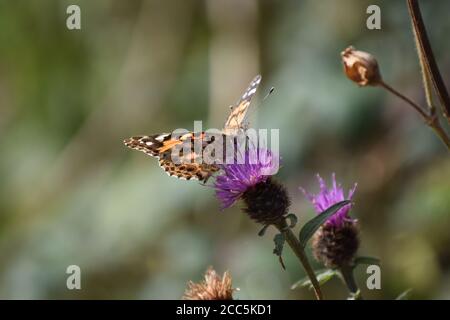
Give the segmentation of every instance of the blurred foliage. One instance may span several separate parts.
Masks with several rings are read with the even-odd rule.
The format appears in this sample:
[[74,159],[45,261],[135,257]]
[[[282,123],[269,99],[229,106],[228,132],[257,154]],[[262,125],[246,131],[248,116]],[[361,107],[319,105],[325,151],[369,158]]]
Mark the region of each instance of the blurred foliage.
[[[360,255],[380,256],[382,263],[382,291],[365,290],[365,267],[359,267],[357,276],[365,297],[393,299],[411,287],[411,298],[450,298],[450,159],[442,143],[410,108],[377,88],[358,88],[343,75],[339,52],[349,45],[372,53],[378,58],[385,81],[425,105],[417,58],[405,1],[331,0],[278,1],[230,0],[200,1],[128,1],[112,0],[38,1],[1,1],[0,7],[0,298],[79,298],[126,298],[149,299],[180,298],[188,280],[199,281],[209,264],[220,272],[230,270],[240,299],[312,299],[307,289],[290,291],[290,285],[305,275],[289,249],[283,253],[287,269],[285,273],[272,253],[273,229],[260,239],[258,229],[237,207],[221,212],[211,187],[167,177],[154,160],[125,148],[121,139],[137,134],[162,132],[193,125],[193,120],[205,120],[210,127],[221,127],[228,109],[256,72],[264,75],[260,97],[273,85],[276,92],[264,102],[253,103],[252,124],[259,128],[279,128],[283,165],[277,177],[288,186],[293,199],[292,212],[298,213],[300,225],[313,216],[313,210],[298,189],[300,185],[312,191],[316,190],[315,172],[328,177],[333,171],[347,188],[358,182],[354,212],[362,227]],[[446,83],[450,83],[449,1],[420,2],[435,53]],[[82,14],[82,30],[70,32],[65,25],[67,5],[79,4]],[[382,30],[369,31],[365,26],[367,5],[378,4],[382,11]],[[82,269],[82,291],[66,289],[66,268],[73,263]],[[326,298],[346,298],[345,287],[335,278],[324,286]]]

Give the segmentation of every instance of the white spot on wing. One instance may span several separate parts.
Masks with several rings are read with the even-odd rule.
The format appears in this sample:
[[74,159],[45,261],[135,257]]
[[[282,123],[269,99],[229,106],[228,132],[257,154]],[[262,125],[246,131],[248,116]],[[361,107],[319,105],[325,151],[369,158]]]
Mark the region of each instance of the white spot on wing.
[[168,135],[169,134],[163,134],[165,135],[161,135],[155,138],[155,140],[160,141],[158,142],[162,142]]
[[251,89],[246,95],[248,95],[246,96],[252,95],[256,92],[256,88]]

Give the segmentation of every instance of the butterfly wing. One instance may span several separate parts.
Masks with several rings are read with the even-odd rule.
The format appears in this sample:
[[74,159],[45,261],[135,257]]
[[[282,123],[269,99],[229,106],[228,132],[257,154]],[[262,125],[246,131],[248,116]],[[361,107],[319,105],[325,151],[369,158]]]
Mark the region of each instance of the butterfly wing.
[[244,129],[245,125],[246,116],[252,99],[256,92],[259,85],[261,81],[261,76],[257,75],[251,82],[235,106],[233,106],[231,112],[226,121],[224,127],[224,132],[227,134],[232,134],[236,133],[240,129]]
[[167,133],[158,134],[149,136],[136,136],[123,140],[124,144],[128,147],[135,150],[141,151],[151,156],[159,158],[162,152],[162,148],[166,147],[166,149],[168,145],[173,145],[174,143],[171,138],[171,134]]
[[170,176],[174,176],[180,179],[191,180],[197,180],[202,181],[206,183],[209,178],[216,172],[220,169],[218,166],[213,164],[197,163],[190,163],[188,162],[179,164],[174,163],[171,159],[166,159],[162,158],[159,160],[159,164],[164,171]]
[[180,157],[176,164],[172,159],[172,151],[175,146],[182,144],[189,139],[193,140],[203,138],[204,134],[196,135],[193,133],[188,133],[175,139],[169,133],[166,133],[148,136],[136,136],[124,140],[124,144],[128,147],[135,150],[141,151],[149,155],[159,159],[159,164],[161,167],[168,175],[187,180],[197,180],[206,182],[211,175],[219,170],[218,166],[214,164],[210,164],[202,163],[200,156],[194,152],[192,143],[192,149],[190,153],[183,155],[182,148],[179,153]]

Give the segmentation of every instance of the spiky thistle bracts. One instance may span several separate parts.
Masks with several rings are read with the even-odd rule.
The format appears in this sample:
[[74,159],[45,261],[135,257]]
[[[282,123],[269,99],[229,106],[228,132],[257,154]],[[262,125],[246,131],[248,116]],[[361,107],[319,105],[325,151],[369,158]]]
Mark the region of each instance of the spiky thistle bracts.
[[312,242],[312,251],[315,258],[329,268],[338,268],[343,266],[347,266],[352,264],[355,255],[359,247],[359,229],[356,221],[348,221],[338,226],[331,223],[326,223],[318,229],[318,231],[314,234]]
[[243,211],[247,213],[250,218],[259,223],[266,225],[279,223],[288,212],[291,202],[286,189],[283,185],[275,181],[272,177],[249,188],[244,192],[242,197],[245,205]]

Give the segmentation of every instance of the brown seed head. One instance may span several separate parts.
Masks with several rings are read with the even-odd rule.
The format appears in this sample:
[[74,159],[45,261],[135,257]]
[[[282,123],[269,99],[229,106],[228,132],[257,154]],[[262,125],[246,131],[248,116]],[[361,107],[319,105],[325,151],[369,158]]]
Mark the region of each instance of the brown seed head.
[[221,278],[212,267],[209,267],[205,274],[205,280],[198,283],[196,283],[189,281],[187,288],[182,298],[184,300],[233,300],[232,294],[235,289],[232,288],[232,279],[229,273],[225,272]]

